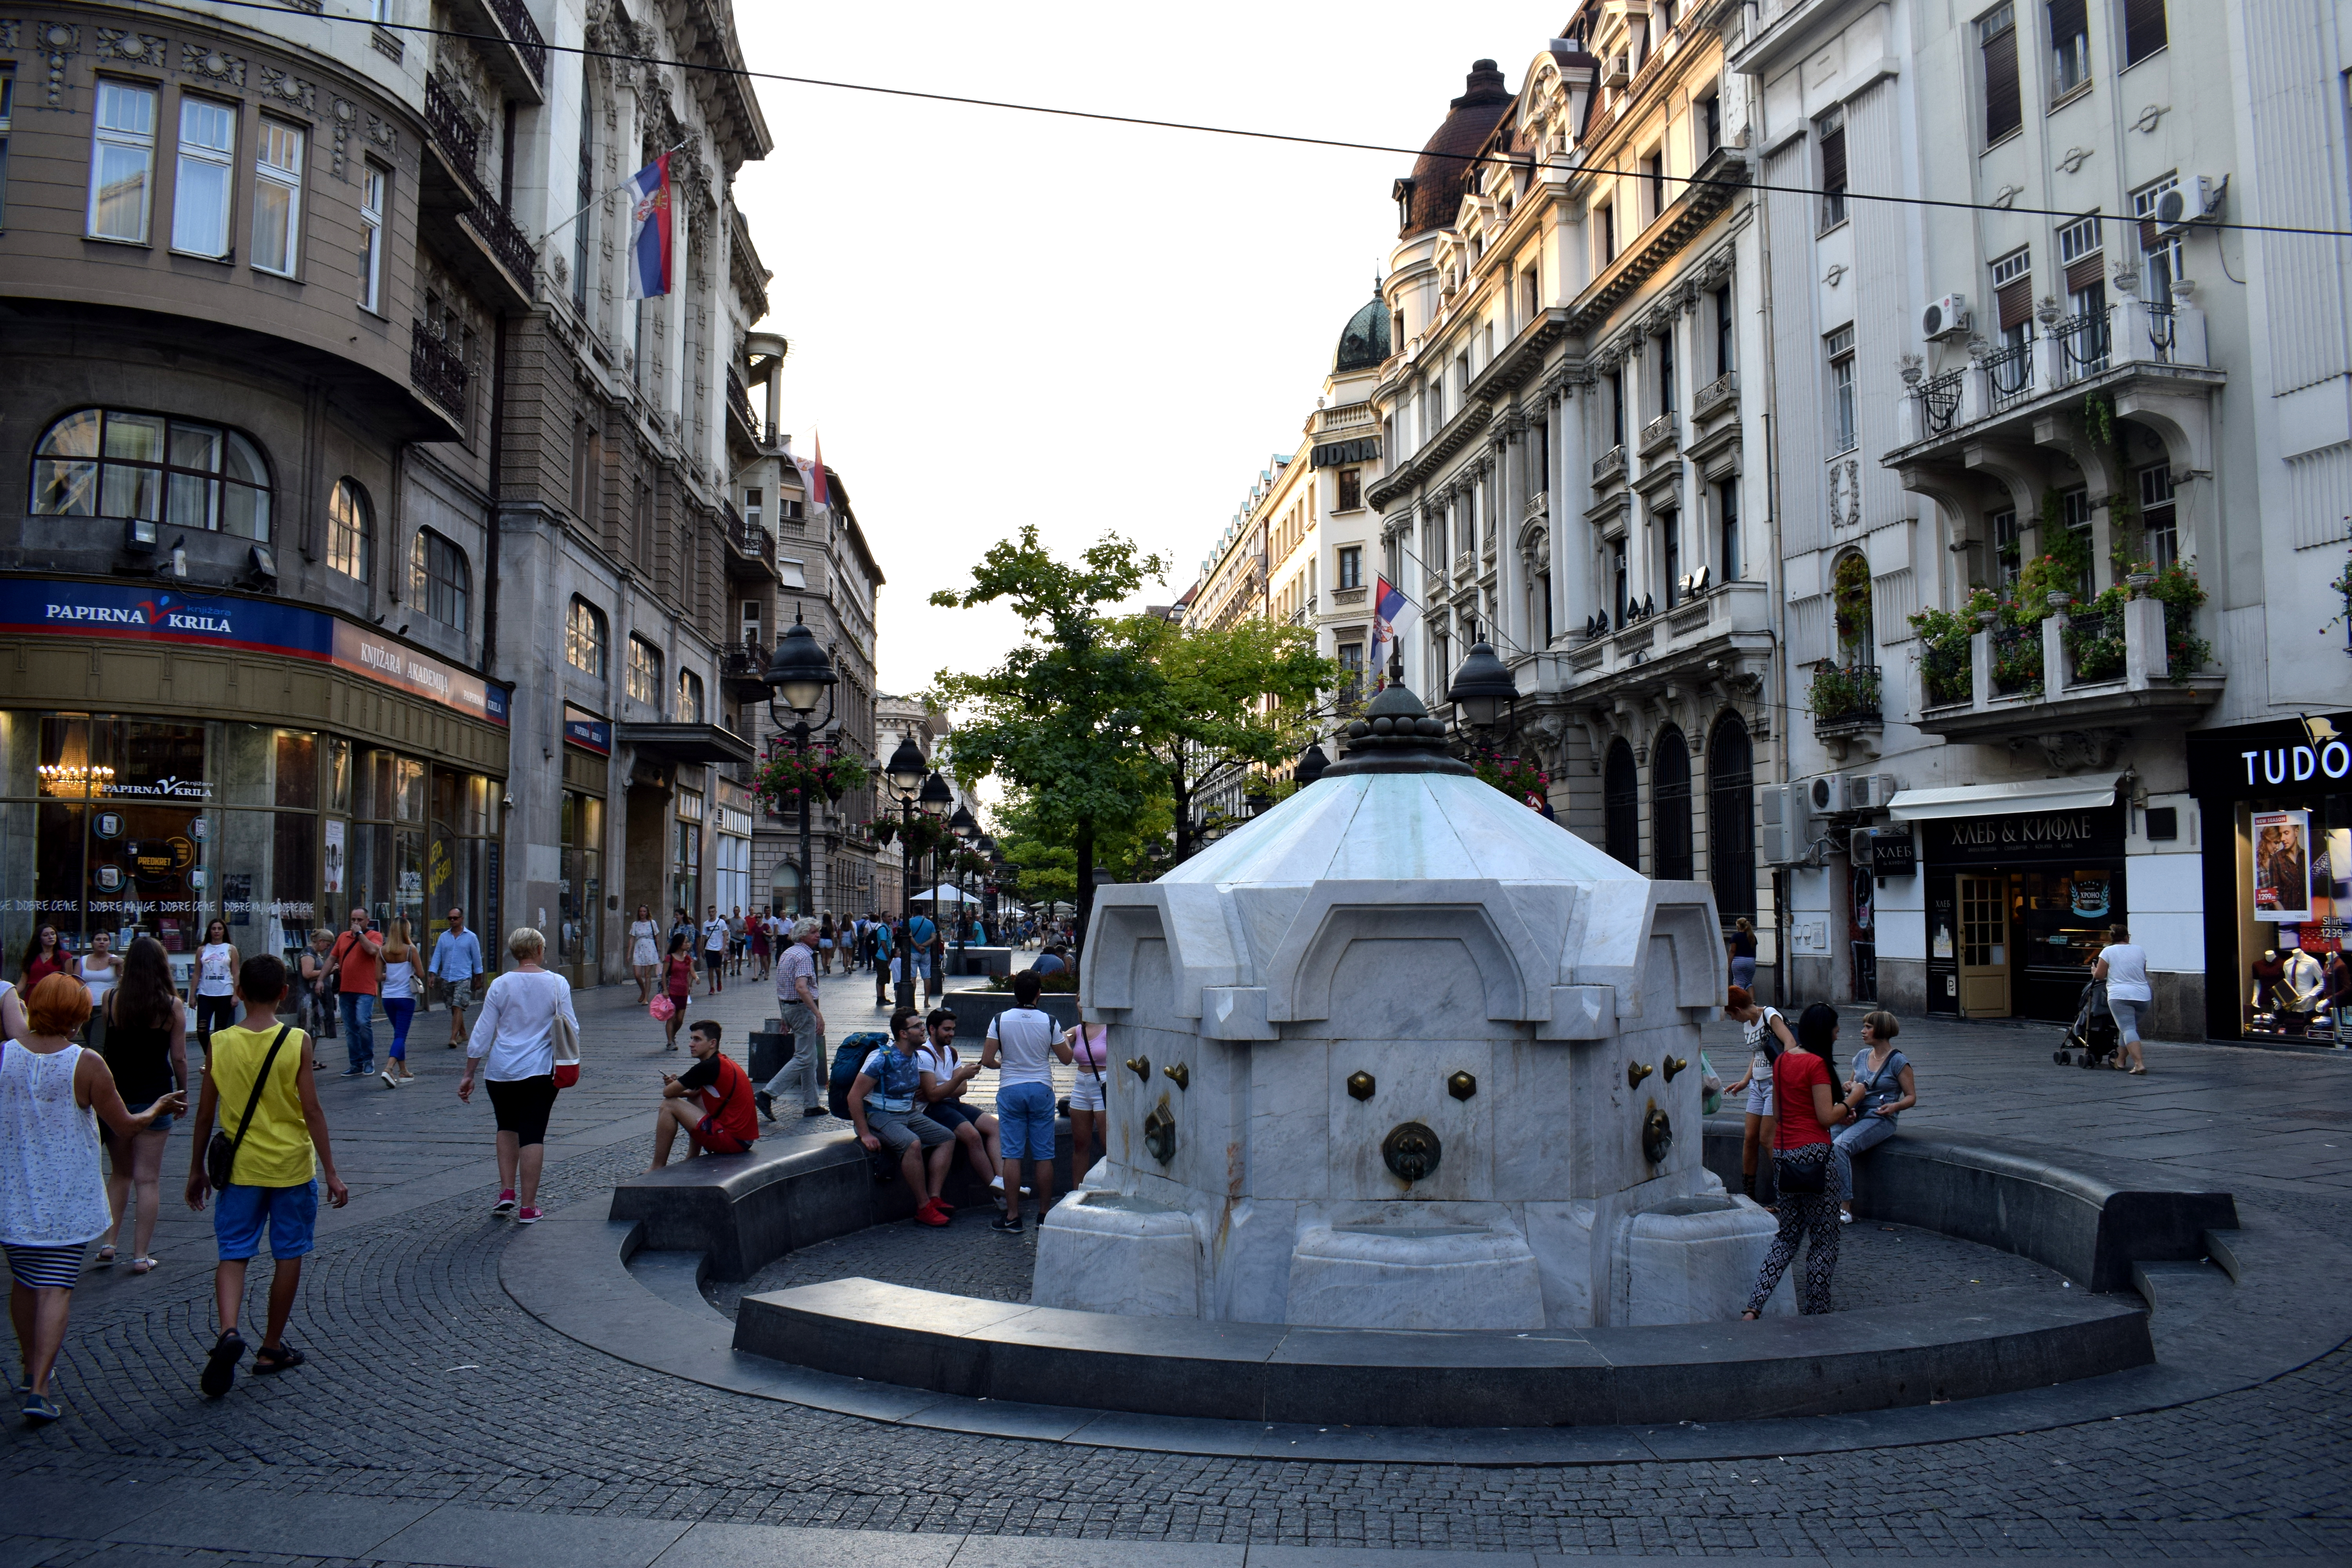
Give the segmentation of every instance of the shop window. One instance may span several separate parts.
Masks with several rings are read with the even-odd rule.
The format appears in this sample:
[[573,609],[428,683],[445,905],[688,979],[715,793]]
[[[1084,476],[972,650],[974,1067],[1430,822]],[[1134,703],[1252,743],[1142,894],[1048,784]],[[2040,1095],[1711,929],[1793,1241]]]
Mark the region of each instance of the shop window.
[[657,648],[642,637],[632,636],[629,640],[626,686],[627,695],[633,700],[658,709],[661,703],[663,656]]
[[430,529],[419,529],[413,542],[411,565],[413,605],[429,619],[463,634],[468,628],[470,590],[470,568],[463,552],[452,542]]
[[269,537],[271,493],[268,468],[257,447],[239,431],[163,415],[109,409],[84,409],[62,417],[45,431],[34,450],[31,508],[33,514],[158,521],[177,528],[225,531],[267,542]]
[[570,603],[566,632],[566,661],[571,667],[601,680],[606,674],[607,625],[604,614],[576,595]]
[[337,482],[331,497],[327,563],[331,569],[362,584],[369,582],[373,546],[373,509],[365,493],[354,480],[345,478]]
[[151,87],[101,79],[97,84],[87,228],[90,237],[143,244],[147,237],[155,152],[157,92]]

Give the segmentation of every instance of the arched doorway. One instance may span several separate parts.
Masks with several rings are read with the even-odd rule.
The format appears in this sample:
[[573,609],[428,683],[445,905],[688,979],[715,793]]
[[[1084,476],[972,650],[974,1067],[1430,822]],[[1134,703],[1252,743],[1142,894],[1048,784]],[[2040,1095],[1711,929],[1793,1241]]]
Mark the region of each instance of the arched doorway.
[[1607,753],[1604,767],[1604,848],[1611,857],[1636,871],[1641,870],[1639,837],[1639,787],[1636,769],[1631,747],[1621,738],[1613,742]]
[[1691,772],[1687,746],[1679,731],[1669,726],[1652,746],[1651,781],[1654,876],[1660,879],[1688,880],[1694,876]]
[[773,872],[771,889],[772,908],[787,919],[797,918],[801,912],[800,872],[796,865],[787,860],[779,863]]
[[1740,917],[1753,921],[1757,912],[1752,742],[1743,721],[1737,713],[1726,714],[1714,728],[1707,752],[1710,834],[1710,878],[1725,925]]

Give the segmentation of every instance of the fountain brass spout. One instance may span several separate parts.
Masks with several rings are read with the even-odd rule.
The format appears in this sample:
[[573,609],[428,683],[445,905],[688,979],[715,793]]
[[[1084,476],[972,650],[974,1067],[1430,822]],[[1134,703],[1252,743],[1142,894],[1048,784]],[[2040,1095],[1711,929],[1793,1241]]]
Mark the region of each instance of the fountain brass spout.
[[1151,1068],[1149,1056],[1128,1059],[1124,1065],[1140,1079],[1148,1083]]
[[1663,1070],[1665,1080],[1671,1082],[1683,1070],[1686,1069],[1689,1064],[1686,1058],[1669,1057],[1664,1059]]
[[1189,1069],[1184,1063],[1181,1062],[1173,1066],[1163,1068],[1164,1076],[1176,1082],[1181,1089],[1189,1089]]
[[1636,1089],[1654,1069],[1647,1065],[1635,1062],[1628,1064],[1627,1078],[1629,1089]]

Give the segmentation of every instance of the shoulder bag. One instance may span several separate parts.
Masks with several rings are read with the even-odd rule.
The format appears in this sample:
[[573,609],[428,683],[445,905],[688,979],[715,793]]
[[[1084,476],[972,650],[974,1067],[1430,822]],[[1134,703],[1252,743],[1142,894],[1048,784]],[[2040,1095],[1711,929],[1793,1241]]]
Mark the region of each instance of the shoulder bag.
[[205,1148],[205,1163],[206,1180],[215,1192],[223,1192],[231,1184],[235,1158],[248,1130],[279,1048],[293,1026],[289,1024],[280,1026],[254,1080],[239,1129],[233,1138],[216,1125]]
[[551,1037],[553,1047],[553,1085],[559,1090],[577,1085],[581,1072],[580,1041],[577,1027],[559,1005],[554,1011],[551,1021]]

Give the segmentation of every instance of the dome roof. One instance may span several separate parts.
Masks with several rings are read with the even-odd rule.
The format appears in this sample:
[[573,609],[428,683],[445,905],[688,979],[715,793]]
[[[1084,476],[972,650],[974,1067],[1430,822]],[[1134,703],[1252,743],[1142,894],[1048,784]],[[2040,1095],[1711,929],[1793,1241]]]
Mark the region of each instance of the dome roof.
[[1465,80],[1465,93],[1451,101],[1450,113],[1425,145],[1411,176],[1410,200],[1400,239],[1451,226],[1475,166],[1472,161],[1513,100],[1494,59],[1475,60]]
[[1334,373],[1375,369],[1391,353],[1391,318],[1387,301],[1377,294],[1349,319],[1340,337],[1333,365]]

